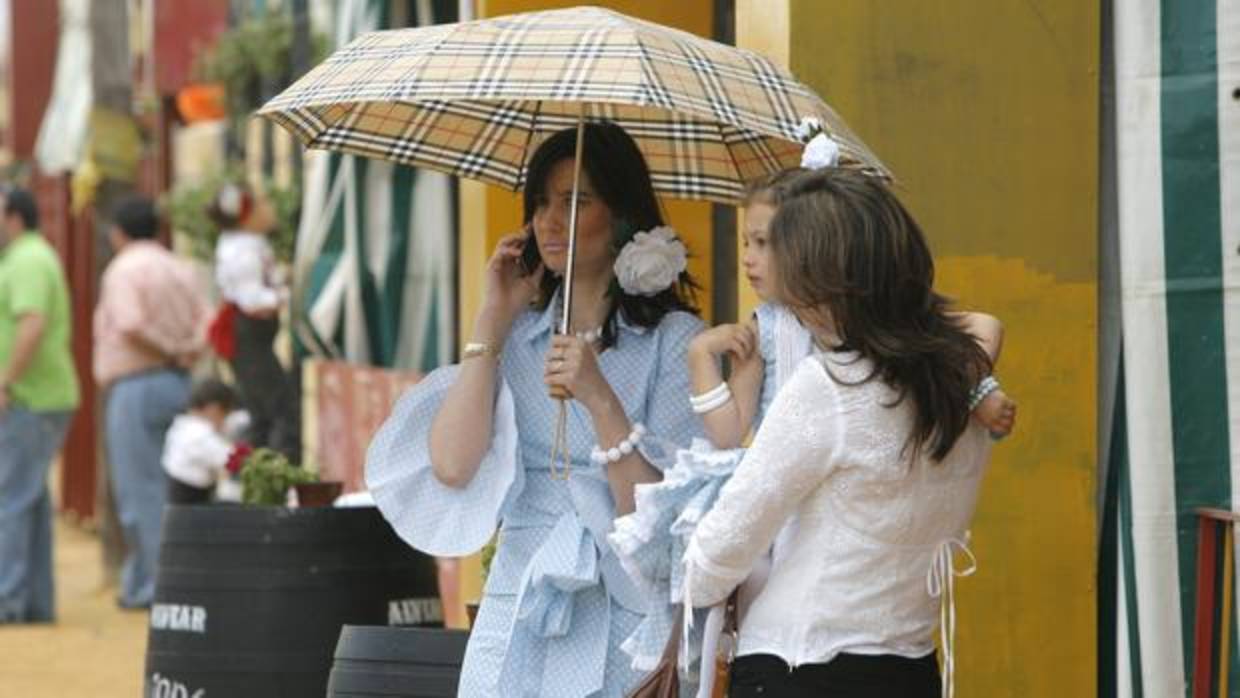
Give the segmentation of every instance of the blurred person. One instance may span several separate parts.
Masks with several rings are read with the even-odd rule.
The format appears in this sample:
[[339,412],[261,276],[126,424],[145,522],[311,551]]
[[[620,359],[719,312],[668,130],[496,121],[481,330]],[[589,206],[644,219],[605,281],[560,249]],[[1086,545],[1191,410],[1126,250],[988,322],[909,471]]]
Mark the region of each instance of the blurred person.
[[71,352],[72,309],[66,279],[57,253],[38,231],[38,214],[32,194],[15,188],[0,195],[0,364],[0,623],[54,621],[55,615],[52,558],[52,510],[47,481],[51,462],[61,446],[79,400],[79,386]]
[[280,312],[288,297],[288,291],[281,281],[269,236],[278,222],[271,202],[242,185],[229,183],[219,189],[208,208],[208,214],[221,231],[215,251],[215,280],[223,303],[211,325],[210,336],[212,347],[220,357],[230,362],[245,407],[252,419],[247,440],[255,447],[268,447],[292,456],[297,446],[296,414],[288,377],[274,350],[274,343],[280,328]]
[[105,426],[111,485],[127,550],[122,568],[119,604],[124,608],[148,608],[153,597],[161,521],[167,486],[161,463],[166,433],[174,417],[185,409],[189,399],[190,383],[188,369],[203,352],[208,307],[192,266],[155,241],[159,218],[151,200],[133,195],[119,201],[115,209],[108,239],[116,255],[103,274],[100,299],[94,316],[95,342],[94,374],[98,384],[107,391]]
[[210,501],[218,483],[228,479],[249,448],[246,444],[233,442],[228,435],[228,422],[238,402],[237,393],[231,386],[217,379],[206,379],[195,385],[190,394],[188,409],[174,419],[166,437],[162,463],[168,478],[168,504],[202,504]]

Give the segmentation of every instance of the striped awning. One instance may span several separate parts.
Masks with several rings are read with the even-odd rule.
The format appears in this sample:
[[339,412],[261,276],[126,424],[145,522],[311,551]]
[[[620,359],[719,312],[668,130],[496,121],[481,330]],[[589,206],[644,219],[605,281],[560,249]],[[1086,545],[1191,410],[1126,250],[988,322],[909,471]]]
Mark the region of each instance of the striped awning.
[[597,7],[577,7],[462,23],[368,33],[342,48],[258,111],[291,131],[306,145],[430,168],[515,190],[522,188],[526,160],[544,137],[575,124],[578,118],[615,121],[634,137],[649,163],[655,189],[672,196],[735,203],[747,181],[798,164],[802,147],[796,128],[804,117],[816,118],[841,148],[841,164],[862,167],[890,177],[885,167],[814,92],[761,55]]
[[[1198,575],[1199,507],[1240,510],[1240,1],[1137,0],[1114,5],[1116,177],[1118,239],[1120,255],[1123,351],[1108,479],[1101,573],[1102,643],[1099,697],[1188,696],[1191,685],[1202,685],[1190,695],[1240,697],[1240,643],[1235,643],[1236,605],[1210,605],[1209,583],[1222,588],[1224,576]],[[1210,657],[1213,670],[1207,676],[1193,658]],[[1213,639],[1203,618],[1214,621]]]

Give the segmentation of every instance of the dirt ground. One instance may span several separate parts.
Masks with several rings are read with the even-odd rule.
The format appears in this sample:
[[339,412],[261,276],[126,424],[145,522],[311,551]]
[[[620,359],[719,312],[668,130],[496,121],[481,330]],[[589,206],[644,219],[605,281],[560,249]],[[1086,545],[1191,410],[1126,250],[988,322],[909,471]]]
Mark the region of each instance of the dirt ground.
[[59,698],[71,696],[90,696],[94,698],[139,698],[142,688],[143,656],[146,644],[147,612],[120,611],[115,604],[116,589],[104,586],[99,539],[93,534],[70,525],[57,518],[54,549],[58,612],[58,623],[41,626],[0,626],[0,696],[7,698]]

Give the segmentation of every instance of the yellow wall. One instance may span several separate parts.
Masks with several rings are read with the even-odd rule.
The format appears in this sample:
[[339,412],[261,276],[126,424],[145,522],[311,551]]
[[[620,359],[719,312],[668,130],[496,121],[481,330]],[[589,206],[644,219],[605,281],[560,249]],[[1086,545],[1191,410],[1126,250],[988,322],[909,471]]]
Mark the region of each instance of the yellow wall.
[[875,3],[870,0],[737,0],[738,42],[779,58],[782,48],[794,73],[820,93],[897,174],[902,195],[926,230],[937,256],[940,288],[969,306],[997,314],[1006,324],[1006,348],[997,374],[1021,407],[1017,434],[996,447],[972,533],[980,571],[958,585],[958,696],[1086,696],[1095,692],[1095,564],[1097,197],[1099,15],[1097,3],[1058,0],[957,3]]
[[[786,69],[790,66],[791,41],[790,7],[786,0],[737,0],[735,7],[735,28],[737,45],[762,54]],[[760,301],[747,280],[741,263],[744,253],[744,208],[737,210],[737,268],[736,272],[737,319],[747,318]]]
[[[473,319],[480,304],[483,290],[483,268],[498,239],[519,229],[521,222],[521,194],[462,180],[460,192],[460,252],[459,256],[460,338],[462,344],[470,338]],[[711,207],[707,203],[662,199],[667,221],[680,232],[691,253],[690,271],[704,287],[699,300],[704,315],[709,321],[711,284]],[[662,2],[643,0],[611,0],[589,3],[611,8],[623,13],[710,37],[713,25],[713,0],[678,0]],[[575,6],[583,3],[575,0],[479,0],[479,18],[499,16],[513,13]],[[462,566],[462,598],[469,600],[480,596],[480,577],[476,558],[469,558]]]

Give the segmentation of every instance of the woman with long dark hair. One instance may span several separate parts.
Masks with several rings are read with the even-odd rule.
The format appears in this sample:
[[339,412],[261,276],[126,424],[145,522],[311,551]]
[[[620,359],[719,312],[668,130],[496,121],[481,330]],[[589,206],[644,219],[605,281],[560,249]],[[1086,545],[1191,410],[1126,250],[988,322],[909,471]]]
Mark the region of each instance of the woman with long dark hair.
[[[639,679],[619,647],[640,621],[648,602],[625,573],[605,539],[615,515],[633,510],[633,485],[657,480],[676,448],[687,446],[700,427],[685,396],[690,391],[684,352],[701,325],[690,304],[691,281],[685,271],[686,249],[664,223],[643,157],[632,139],[615,124],[597,123],[584,129],[571,333],[557,335],[566,267],[576,130],[557,132],[540,145],[527,166],[523,233],[502,239],[488,265],[484,300],[459,366],[433,372],[403,399],[370,446],[366,479],[382,512],[408,542],[431,554],[453,556],[476,552],[503,522],[462,671],[459,696],[620,696]],[[548,391],[569,395],[566,452],[555,439],[559,404]]]
[[932,697],[953,679],[951,627],[944,628],[944,676],[936,668],[934,636],[942,604],[951,605],[952,576],[969,571],[953,567],[954,555],[970,556],[964,540],[991,445],[985,427],[970,419],[970,411],[990,384],[991,359],[933,286],[934,264],[920,228],[884,182],[855,171],[830,168],[805,172],[786,184],[785,196],[770,225],[776,293],[812,331],[818,351],[803,361],[775,398],[749,451],[692,537],[686,556],[686,597],[693,606],[722,602],[774,543],[769,575],[741,622],[730,696]]

